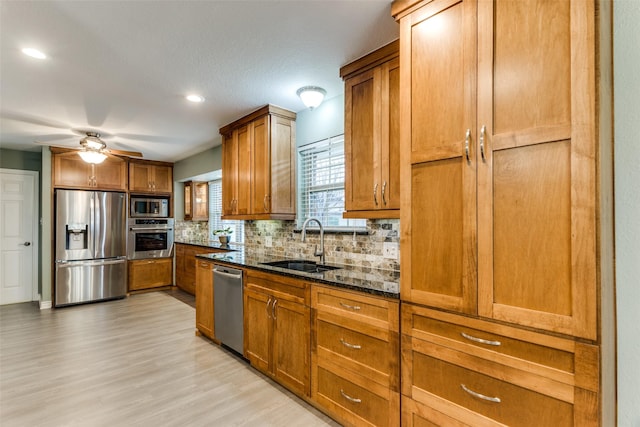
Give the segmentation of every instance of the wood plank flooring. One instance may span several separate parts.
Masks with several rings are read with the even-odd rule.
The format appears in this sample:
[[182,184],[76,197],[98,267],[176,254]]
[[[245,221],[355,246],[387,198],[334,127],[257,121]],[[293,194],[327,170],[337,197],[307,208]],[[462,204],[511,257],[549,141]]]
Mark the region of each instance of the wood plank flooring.
[[195,314],[193,308],[163,292],[134,295],[122,300],[41,311],[34,303],[0,306],[0,423],[1,427],[28,426],[338,426],[333,421],[250,367],[247,363],[229,352],[194,334]]

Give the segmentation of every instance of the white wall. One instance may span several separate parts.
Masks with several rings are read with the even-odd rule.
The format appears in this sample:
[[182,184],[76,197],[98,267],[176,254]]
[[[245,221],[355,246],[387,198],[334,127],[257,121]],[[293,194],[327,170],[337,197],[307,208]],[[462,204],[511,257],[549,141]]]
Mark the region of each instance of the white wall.
[[640,0],[615,0],[614,5],[614,58],[615,170],[616,285],[617,290],[618,362],[618,425],[622,427],[640,427],[640,158],[640,32],[637,27],[640,20]]

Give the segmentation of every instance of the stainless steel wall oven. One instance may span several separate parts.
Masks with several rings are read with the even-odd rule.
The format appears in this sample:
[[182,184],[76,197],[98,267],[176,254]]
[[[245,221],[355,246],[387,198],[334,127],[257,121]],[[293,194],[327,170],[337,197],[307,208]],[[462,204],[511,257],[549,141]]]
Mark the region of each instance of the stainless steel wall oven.
[[141,259],[171,257],[174,240],[174,218],[130,218],[128,221],[128,259]]

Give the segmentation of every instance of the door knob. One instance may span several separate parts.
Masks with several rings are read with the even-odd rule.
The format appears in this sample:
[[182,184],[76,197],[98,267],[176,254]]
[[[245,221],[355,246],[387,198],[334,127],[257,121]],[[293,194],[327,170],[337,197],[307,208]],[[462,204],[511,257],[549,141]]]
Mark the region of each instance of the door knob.
[[24,242],[23,245],[28,247],[29,246],[31,245],[31,242]]

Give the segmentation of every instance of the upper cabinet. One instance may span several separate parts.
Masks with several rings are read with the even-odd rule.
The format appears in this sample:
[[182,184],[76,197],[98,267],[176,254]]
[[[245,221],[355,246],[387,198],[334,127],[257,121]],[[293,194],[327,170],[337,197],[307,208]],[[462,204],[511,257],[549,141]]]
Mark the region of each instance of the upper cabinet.
[[593,2],[573,1],[453,1],[424,3],[400,13],[401,53],[402,199],[402,298],[407,301],[595,340],[597,315],[596,236],[598,192],[596,186],[597,150],[595,10]]
[[194,221],[207,221],[209,218],[208,203],[208,182],[199,182],[189,181],[184,183],[184,219]]
[[171,194],[173,189],[173,169],[171,164],[167,163],[146,161],[132,160],[129,165],[129,170],[130,192],[154,194],[160,193],[165,194]]
[[400,200],[399,159],[400,153],[399,140],[399,104],[400,80],[399,41],[395,41],[341,68],[340,73],[345,82],[345,209],[344,218],[399,218]]
[[223,219],[295,219],[296,203],[295,113],[270,105],[268,105],[220,129],[223,138],[222,149],[222,189]]
[[80,158],[77,151],[72,151],[52,149],[53,167],[53,187],[99,190],[110,190],[127,191],[127,161],[119,157],[113,156],[108,156],[101,164],[89,164]]

